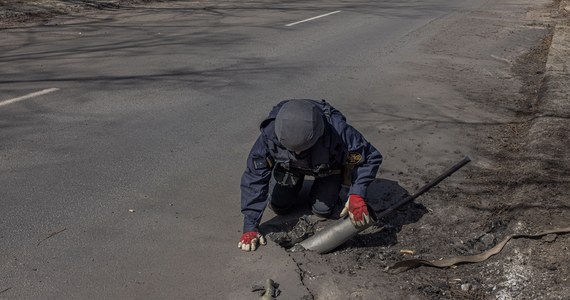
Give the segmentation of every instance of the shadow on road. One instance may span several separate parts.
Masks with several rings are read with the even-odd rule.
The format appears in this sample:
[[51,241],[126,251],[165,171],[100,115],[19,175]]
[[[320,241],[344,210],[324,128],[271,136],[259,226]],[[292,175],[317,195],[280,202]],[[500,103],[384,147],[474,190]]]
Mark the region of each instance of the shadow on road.
[[[281,216],[276,216],[260,225],[260,231],[264,234],[268,234],[269,238],[283,246],[288,248],[314,234],[317,228],[329,225],[329,221],[311,214],[311,199],[308,197],[312,180],[306,180],[297,205],[291,213]],[[417,222],[428,211],[423,204],[411,202],[398,209],[380,221],[379,226],[381,230],[368,234],[362,234],[346,243],[341,249],[352,247],[373,247],[393,245],[397,243],[397,235],[404,225]],[[408,191],[401,186],[395,181],[384,179],[376,179],[369,187],[367,201],[372,210],[377,214],[409,195]],[[332,219],[337,219],[342,209],[340,202],[333,214]]]

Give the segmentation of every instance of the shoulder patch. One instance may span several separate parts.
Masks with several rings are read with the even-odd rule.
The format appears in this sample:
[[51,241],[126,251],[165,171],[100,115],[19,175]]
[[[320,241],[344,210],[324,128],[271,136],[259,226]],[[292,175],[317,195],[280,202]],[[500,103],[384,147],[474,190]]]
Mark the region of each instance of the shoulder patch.
[[362,156],[360,153],[356,152],[349,152],[346,160],[347,164],[352,164],[354,165],[360,163],[362,160]]

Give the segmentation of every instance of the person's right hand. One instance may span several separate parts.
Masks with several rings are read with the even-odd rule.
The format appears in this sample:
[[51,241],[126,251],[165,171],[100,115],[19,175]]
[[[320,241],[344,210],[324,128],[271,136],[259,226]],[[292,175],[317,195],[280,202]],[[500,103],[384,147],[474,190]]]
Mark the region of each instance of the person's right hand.
[[355,194],[351,194],[343,210],[340,215],[341,219],[349,215],[351,221],[354,226],[358,228],[363,227],[369,225],[372,221],[369,214],[367,206],[364,200],[361,196]]
[[260,233],[256,232],[245,232],[242,236],[239,243],[238,244],[238,248],[242,249],[244,251],[255,251],[257,248],[258,244],[265,245],[266,245],[266,241],[265,239]]

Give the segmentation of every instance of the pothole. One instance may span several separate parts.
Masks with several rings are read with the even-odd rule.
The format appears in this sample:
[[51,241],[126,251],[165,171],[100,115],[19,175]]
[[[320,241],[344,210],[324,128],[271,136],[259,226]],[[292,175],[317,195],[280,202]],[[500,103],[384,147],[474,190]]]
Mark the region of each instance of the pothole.
[[274,242],[279,245],[287,251],[296,252],[300,250],[303,250],[301,246],[297,245],[299,243],[312,236],[319,228],[319,224],[326,220],[312,215],[302,215],[298,220],[296,224],[290,229],[286,228],[282,228],[282,231],[275,231],[268,234],[267,233],[267,237]]

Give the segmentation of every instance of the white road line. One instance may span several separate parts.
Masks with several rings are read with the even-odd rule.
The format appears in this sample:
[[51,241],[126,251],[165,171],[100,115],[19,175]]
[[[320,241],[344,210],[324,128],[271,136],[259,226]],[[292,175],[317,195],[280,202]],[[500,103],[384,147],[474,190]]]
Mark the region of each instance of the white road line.
[[341,10],[337,10],[339,11],[335,11],[321,15],[310,18],[296,22],[285,25],[286,27],[292,26],[309,21],[313,20],[327,16],[341,12]]
[[0,107],[6,105],[20,101],[28,99],[46,94],[59,90],[59,88],[49,88],[51,89],[46,89],[36,92],[25,95],[20,97],[9,99],[4,101],[0,101]]

